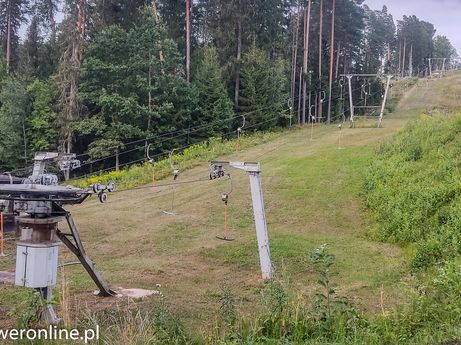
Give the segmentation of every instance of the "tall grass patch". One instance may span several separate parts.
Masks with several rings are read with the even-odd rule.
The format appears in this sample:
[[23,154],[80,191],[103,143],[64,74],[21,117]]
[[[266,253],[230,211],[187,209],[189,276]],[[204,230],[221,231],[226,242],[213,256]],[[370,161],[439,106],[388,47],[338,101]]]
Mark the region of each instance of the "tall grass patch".
[[412,263],[413,268],[422,268],[431,266],[445,259],[453,258],[461,254],[461,115],[453,117],[437,117],[423,116],[411,122],[392,139],[380,145],[376,159],[367,172],[364,188],[366,205],[373,213],[380,225],[375,235],[381,240],[391,241],[404,245],[415,244],[415,251]]

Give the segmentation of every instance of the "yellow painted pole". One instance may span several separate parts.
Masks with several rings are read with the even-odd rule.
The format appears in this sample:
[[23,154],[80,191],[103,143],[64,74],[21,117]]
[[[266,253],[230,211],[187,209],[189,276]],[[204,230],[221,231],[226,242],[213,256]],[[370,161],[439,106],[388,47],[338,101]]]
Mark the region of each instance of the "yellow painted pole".
[[227,203],[225,203],[224,214],[224,239],[227,239],[228,237],[228,220],[227,207]]

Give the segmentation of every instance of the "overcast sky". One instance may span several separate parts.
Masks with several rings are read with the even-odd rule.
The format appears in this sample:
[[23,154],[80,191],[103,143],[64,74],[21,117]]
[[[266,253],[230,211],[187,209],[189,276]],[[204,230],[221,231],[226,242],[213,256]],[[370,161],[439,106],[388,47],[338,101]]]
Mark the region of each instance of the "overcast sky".
[[389,13],[393,14],[394,22],[406,15],[415,15],[421,20],[427,21],[433,24],[437,30],[436,35],[444,35],[448,37],[457,50],[458,55],[461,55],[461,0],[365,0],[365,2],[372,10],[381,9],[383,5],[387,5]]

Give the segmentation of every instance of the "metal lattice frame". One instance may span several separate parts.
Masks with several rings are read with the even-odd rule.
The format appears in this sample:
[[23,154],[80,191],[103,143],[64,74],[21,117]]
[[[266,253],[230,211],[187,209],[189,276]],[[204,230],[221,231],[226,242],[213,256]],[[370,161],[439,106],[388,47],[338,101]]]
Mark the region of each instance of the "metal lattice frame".
[[[447,64],[450,59],[446,58],[428,58],[429,74],[429,78],[433,78],[435,74],[441,78],[445,73]],[[441,69],[434,69],[434,64],[433,66],[434,61],[436,63],[442,64],[440,68]]]
[[448,70],[459,69],[461,68],[461,57],[454,58],[428,58],[428,77],[431,78],[437,77],[442,78]]
[[367,108],[370,109],[372,108],[376,110],[380,108],[380,111],[378,119],[378,128],[381,127],[384,114],[385,107],[386,105],[389,92],[390,85],[391,79],[394,77],[391,75],[386,75],[386,85],[382,103],[381,105],[369,106],[370,105],[364,106],[358,106],[354,105],[352,85],[352,79],[360,77],[365,78],[377,78],[380,76],[377,74],[342,74],[341,77],[346,77],[348,81],[349,96],[350,110],[350,117],[351,127],[354,127],[355,123],[355,118],[360,116],[355,114],[355,109],[363,109]]

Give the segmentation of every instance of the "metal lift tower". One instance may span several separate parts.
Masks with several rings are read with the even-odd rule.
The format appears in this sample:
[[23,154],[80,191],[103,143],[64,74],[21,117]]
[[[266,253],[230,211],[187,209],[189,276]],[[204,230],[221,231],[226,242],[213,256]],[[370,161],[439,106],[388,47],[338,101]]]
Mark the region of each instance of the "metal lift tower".
[[243,162],[221,161],[212,161],[211,165],[228,165],[234,168],[248,172],[250,180],[250,187],[252,199],[254,216],[260,261],[261,272],[263,279],[270,279],[273,275],[273,270],[271,261],[270,250],[265,212],[260,173],[261,173],[260,163],[256,162]]

